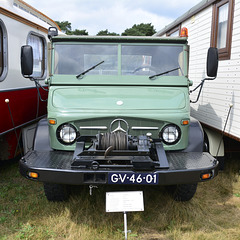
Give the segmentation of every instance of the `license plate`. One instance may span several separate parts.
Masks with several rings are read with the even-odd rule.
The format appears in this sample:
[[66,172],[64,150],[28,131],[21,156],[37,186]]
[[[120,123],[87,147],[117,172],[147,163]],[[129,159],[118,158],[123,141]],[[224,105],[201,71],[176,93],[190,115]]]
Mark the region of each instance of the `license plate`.
[[150,173],[109,173],[108,176],[108,183],[111,184],[133,184],[138,185],[136,184],[151,185],[158,184],[158,174]]

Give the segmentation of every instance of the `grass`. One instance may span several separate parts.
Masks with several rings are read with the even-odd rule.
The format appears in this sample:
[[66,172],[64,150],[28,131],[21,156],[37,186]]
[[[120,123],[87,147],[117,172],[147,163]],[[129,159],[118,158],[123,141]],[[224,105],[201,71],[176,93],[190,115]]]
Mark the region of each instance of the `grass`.
[[[123,228],[123,213],[105,213],[105,192],[116,190],[112,187],[108,186],[103,186],[93,190],[93,195],[90,197],[88,187],[72,187],[72,194],[69,202],[57,203],[51,203],[46,200],[41,183],[32,182],[21,177],[18,171],[18,163],[0,165],[0,240],[23,239],[52,239],[56,240],[69,239],[92,240],[109,239],[113,240],[118,239],[124,239]],[[233,158],[228,161],[225,171],[220,173],[214,180],[204,183],[200,183],[195,197],[191,201],[184,203],[174,202],[163,187],[142,188],[134,187],[129,188],[123,187],[117,190],[142,190],[144,193],[144,202],[145,212],[140,212],[128,213],[128,228],[133,231],[128,235],[128,239],[153,239],[167,240],[172,239],[183,240],[205,240],[240,239],[240,178],[239,174],[240,162],[237,158]]]

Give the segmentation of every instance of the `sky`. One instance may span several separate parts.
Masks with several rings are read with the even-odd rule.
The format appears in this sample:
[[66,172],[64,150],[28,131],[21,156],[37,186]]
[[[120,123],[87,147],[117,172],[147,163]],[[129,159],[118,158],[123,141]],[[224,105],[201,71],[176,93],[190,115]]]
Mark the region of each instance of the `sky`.
[[72,25],[72,30],[78,29],[81,30],[85,29],[91,35],[96,35],[99,31],[108,29],[109,32],[114,32],[120,34],[127,28],[131,28],[134,24],[147,23],[152,23],[156,31],[160,30],[200,2],[202,0],[23,0],[55,21],[69,21]]

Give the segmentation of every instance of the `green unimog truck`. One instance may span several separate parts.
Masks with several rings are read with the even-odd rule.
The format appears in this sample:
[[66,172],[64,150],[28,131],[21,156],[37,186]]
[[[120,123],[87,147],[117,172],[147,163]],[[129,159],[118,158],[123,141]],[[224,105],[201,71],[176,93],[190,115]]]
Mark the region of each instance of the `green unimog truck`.
[[[47,83],[49,91],[48,98],[48,112],[47,117],[39,122],[36,130],[33,149],[20,160],[20,171],[23,176],[32,180],[43,182],[47,199],[51,201],[59,201],[68,199],[68,185],[82,185],[97,186],[105,184],[115,185],[116,189],[121,185],[169,185],[175,199],[181,201],[191,200],[196,191],[198,182],[206,181],[214,178],[218,172],[218,161],[208,153],[203,151],[204,147],[204,135],[200,124],[197,120],[190,117],[190,106],[189,87],[193,84],[188,78],[189,49],[186,37],[170,38],[148,37],[92,36],[59,36],[56,29],[51,28],[49,32],[51,57],[49,60],[51,64],[50,76]],[[21,59],[22,73],[25,77],[37,81],[31,77],[33,66],[33,53],[31,47],[27,45],[21,48]],[[214,78],[217,71],[217,49],[210,48],[208,54],[207,75]]]

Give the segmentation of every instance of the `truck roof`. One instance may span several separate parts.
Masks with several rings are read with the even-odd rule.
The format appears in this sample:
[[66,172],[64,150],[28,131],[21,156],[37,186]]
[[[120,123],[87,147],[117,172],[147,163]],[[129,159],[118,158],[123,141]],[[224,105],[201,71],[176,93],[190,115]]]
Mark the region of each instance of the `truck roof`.
[[109,42],[136,43],[167,43],[186,44],[187,42],[187,38],[185,37],[165,37],[147,36],[84,36],[66,35],[64,36],[60,35],[62,36],[56,36],[52,37],[52,42]]

